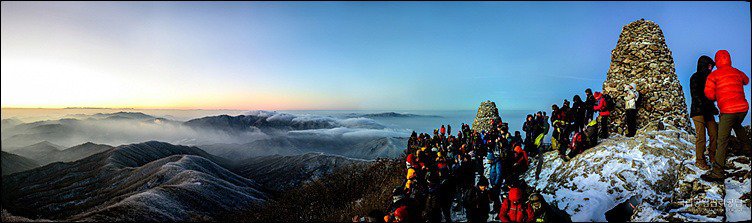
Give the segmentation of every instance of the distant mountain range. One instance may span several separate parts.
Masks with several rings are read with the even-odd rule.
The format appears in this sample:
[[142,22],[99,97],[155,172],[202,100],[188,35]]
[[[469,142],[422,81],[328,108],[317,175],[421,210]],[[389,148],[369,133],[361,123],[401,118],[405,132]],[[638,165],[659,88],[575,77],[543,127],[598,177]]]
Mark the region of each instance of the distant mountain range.
[[359,114],[355,113],[347,114],[346,117],[354,118],[358,117],[371,118],[414,118],[418,117],[433,118],[440,118],[443,116],[433,115],[423,115],[406,113],[388,112],[382,112],[384,113],[379,113]]
[[30,159],[14,154],[2,151],[1,159],[2,171],[2,175],[5,175],[23,171],[39,167],[40,165],[36,162]]
[[[70,158],[58,158],[57,150],[87,142],[115,145],[128,144],[153,140],[185,145],[196,145],[212,154],[236,161],[253,157],[278,154],[283,155],[291,155],[318,152],[341,155],[357,158],[368,159],[397,156],[405,146],[408,131],[390,129],[373,119],[361,117],[351,118],[337,118],[328,116],[306,115],[295,115],[276,112],[254,111],[244,115],[234,116],[223,115],[202,117],[183,122],[160,118],[137,112],[98,113],[91,115],[69,115],[62,119],[24,123],[14,119],[3,119],[2,145],[5,150],[15,150],[15,153],[45,164],[57,161],[72,161],[90,154],[77,155]],[[371,114],[382,117],[412,117],[412,114],[387,113]],[[30,146],[44,141],[59,146],[48,146],[44,148],[35,148],[42,145]]]
[[24,147],[18,148],[9,148],[8,151],[12,152],[31,159],[40,164],[44,165],[55,162],[69,162],[81,159],[88,156],[113,148],[114,147],[108,145],[96,144],[89,142],[66,149],[60,150],[61,146],[56,145],[46,141],[45,141]]

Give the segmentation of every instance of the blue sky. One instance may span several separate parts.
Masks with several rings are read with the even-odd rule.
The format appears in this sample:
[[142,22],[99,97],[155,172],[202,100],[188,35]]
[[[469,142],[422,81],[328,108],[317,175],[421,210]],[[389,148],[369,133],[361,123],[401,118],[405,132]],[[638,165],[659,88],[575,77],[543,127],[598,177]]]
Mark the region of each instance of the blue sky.
[[713,55],[719,49],[729,49],[735,67],[750,75],[750,6],[748,2],[482,2],[220,2],[48,3],[2,2],[2,107],[66,107],[70,106],[168,108],[293,109],[374,109],[397,110],[426,109],[475,109],[482,100],[493,100],[504,109],[545,109],[588,88],[600,90],[610,63],[610,52],[615,46],[622,26],[641,18],[654,21],[661,26],[676,64],[676,71],[688,97],[689,76],[694,72],[699,55]]

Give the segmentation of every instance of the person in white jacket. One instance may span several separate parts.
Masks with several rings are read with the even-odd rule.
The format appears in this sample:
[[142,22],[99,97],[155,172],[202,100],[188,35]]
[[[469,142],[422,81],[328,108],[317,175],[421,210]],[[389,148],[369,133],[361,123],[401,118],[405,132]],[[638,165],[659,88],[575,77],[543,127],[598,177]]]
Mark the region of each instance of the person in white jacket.
[[635,82],[630,84],[625,86],[626,95],[625,96],[625,107],[626,109],[625,122],[627,125],[627,130],[626,137],[633,137],[636,132],[636,124],[637,114],[636,103],[640,93],[636,90],[636,86]]

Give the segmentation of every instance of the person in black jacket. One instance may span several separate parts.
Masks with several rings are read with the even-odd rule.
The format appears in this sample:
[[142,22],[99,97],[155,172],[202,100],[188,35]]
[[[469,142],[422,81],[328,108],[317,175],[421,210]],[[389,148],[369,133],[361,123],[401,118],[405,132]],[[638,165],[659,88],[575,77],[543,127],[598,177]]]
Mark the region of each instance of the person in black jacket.
[[487,190],[488,184],[488,180],[484,177],[480,177],[476,187],[471,188],[467,193],[464,204],[466,212],[467,220],[469,222],[487,222],[490,209],[489,204],[491,200],[489,191]]
[[708,152],[710,160],[714,160],[715,150],[716,152],[717,125],[714,116],[719,113],[713,102],[708,99],[704,93],[705,85],[707,78],[714,66],[714,62],[710,57],[703,55],[698,59],[697,70],[690,78],[690,91],[692,99],[690,111],[690,115],[694,123],[696,132],[696,139],[695,144],[696,150],[696,166],[701,169],[706,170],[710,169],[706,162],[704,154],[706,149],[706,129],[710,144],[708,148]]
[[578,132],[584,129],[586,120],[586,110],[584,105],[585,101],[584,103],[578,94],[573,97],[572,111],[574,116],[574,131]]
[[537,125],[531,114],[527,114],[526,120],[523,125],[523,130],[526,134],[524,141],[525,149],[528,153],[537,153],[537,152],[534,147],[534,141],[536,136],[537,130],[536,132]]
[[585,106],[585,120],[589,119],[593,119],[594,111],[593,107],[595,106],[597,102],[591,89],[589,88],[585,90],[586,95]]

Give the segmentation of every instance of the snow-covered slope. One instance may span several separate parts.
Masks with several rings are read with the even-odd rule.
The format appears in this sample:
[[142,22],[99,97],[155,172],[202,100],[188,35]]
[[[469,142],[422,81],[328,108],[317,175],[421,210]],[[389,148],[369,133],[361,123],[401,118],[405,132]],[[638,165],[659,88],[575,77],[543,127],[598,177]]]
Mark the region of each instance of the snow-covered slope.
[[254,206],[266,199],[266,195],[258,191],[259,185],[252,181],[232,173],[222,166],[227,161],[211,155],[195,147],[179,146],[153,141],[144,143],[120,146],[71,163],[55,163],[36,169],[10,175],[3,178],[2,206],[14,215],[33,218],[45,218],[57,220],[136,221],[176,221],[209,220],[219,217],[223,214]]
[[[733,157],[738,168],[730,172],[742,176],[727,179],[725,185],[706,182],[698,178],[703,172],[694,166],[694,137],[683,131],[668,126],[670,130],[645,130],[640,132],[633,138],[613,136],[567,162],[559,158],[555,152],[545,153],[539,180],[535,180],[535,168],[531,168],[525,175],[526,181],[542,193],[548,202],[569,213],[573,221],[606,221],[606,212],[634,196],[640,202],[632,221],[705,221],[750,220],[749,190],[750,186],[749,173],[749,159]],[[724,199],[737,199],[737,209],[724,208]],[[745,192],[747,201],[738,200]],[[536,166],[538,161],[534,160],[531,165]]]

